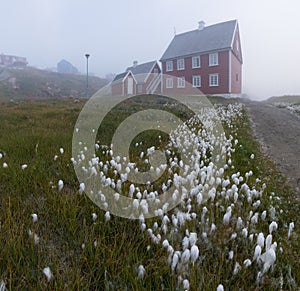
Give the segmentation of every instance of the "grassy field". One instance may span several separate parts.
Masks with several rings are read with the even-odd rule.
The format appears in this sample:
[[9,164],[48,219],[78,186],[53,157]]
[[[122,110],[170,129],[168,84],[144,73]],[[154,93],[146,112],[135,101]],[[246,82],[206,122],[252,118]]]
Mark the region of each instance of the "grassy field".
[[[249,121],[243,109],[223,125],[228,138],[232,137],[231,163],[224,173],[224,179],[229,181],[230,185],[218,188],[216,197],[198,205],[191,199],[168,213],[170,219],[189,204],[196,217],[179,227],[168,223],[168,232],[162,232],[162,218],[152,218],[145,221],[146,230],[141,230],[142,222],[137,220],[128,220],[113,216],[100,209],[85,196],[78,193],[79,185],[71,162],[72,136],[77,117],[84,103],[75,103],[72,99],[44,101],[28,101],[20,104],[2,103],[0,109],[0,152],[2,156],[0,160],[0,276],[8,290],[187,290],[187,279],[191,290],[216,290],[221,283],[225,290],[298,290],[300,283],[300,229],[297,219],[300,211],[299,202],[285,180],[270,161],[260,153],[258,144],[252,137]],[[273,242],[277,242],[276,261],[261,279],[258,274],[262,271],[262,266],[252,261],[258,234],[263,232],[266,238],[272,221],[277,223],[278,229],[272,232]],[[175,251],[180,251],[183,257],[182,241],[187,231],[198,233],[197,245],[201,253],[195,263],[190,262],[172,271],[171,266],[175,256],[169,248],[163,247],[163,241],[167,239]],[[250,202],[240,184],[238,199],[230,196],[230,190],[237,172],[240,177],[248,177],[247,183],[252,193],[261,193]],[[223,222],[227,207],[233,204],[232,219],[228,224]],[[118,115],[128,116],[134,104],[119,109]],[[46,267],[50,268],[52,275],[49,281],[43,272]],[[100,128],[100,136],[112,134],[106,128]],[[295,228],[288,239],[289,226],[291,222],[295,222]],[[114,128],[116,120],[112,117],[106,121]],[[150,146],[151,137],[142,136],[138,139],[148,141]],[[248,267],[244,267],[246,258],[253,263]],[[59,191],[58,180],[63,180],[63,188]],[[243,220],[242,227],[238,226],[238,216]],[[265,209],[267,214],[265,219],[260,218]],[[214,103],[222,103],[223,99],[214,99]],[[37,214],[37,222],[33,221],[32,214]],[[135,156],[141,151],[133,148]],[[212,223],[217,227],[212,231]],[[256,224],[254,216],[259,220]]]

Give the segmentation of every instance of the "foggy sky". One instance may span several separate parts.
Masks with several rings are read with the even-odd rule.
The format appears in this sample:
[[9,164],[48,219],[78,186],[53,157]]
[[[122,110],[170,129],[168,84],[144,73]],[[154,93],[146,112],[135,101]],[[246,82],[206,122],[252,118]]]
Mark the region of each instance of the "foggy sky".
[[233,19],[237,19],[239,23],[242,49],[244,61],[243,68],[243,92],[256,99],[264,99],[270,96],[288,94],[300,94],[300,76],[298,67],[300,63],[300,23],[299,19],[300,1],[296,0],[281,1],[277,0],[170,0],[126,0],[112,1],[88,0],[84,1],[76,0],[2,0],[0,24],[0,53],[11,54],[27,57],[30,65],[42,68],[56,67],[57,62],[64,58],[77,67],[81,72],[85,73],[86,60],[83,54],[90,53],[89,65],[90,71],[100,76],[104,76],[108,73],[120,73],[136,59],[140,63],[153,60],[159,60],[173,37],[175,29],[177,34],[197,28],[198,21],[203,20],[208,25]]

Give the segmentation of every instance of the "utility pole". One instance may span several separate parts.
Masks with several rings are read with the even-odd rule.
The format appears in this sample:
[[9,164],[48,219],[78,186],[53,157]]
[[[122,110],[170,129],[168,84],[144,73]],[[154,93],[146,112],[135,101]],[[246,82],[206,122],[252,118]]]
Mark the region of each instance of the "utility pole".
[[90,97],[89,96],[88,87],[89,83],[88,85],[88,59],[90,56],[91,55],[87,53],[86,55],[85,53],[86,61],[87,61],[86,66],[87,66],[86,71],[86,98]]

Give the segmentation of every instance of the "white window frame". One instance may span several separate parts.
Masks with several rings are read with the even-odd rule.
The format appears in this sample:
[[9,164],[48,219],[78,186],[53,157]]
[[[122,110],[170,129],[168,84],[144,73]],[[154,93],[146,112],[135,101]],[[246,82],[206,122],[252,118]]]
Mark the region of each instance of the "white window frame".
[[218,52],[214,53],[209,54],[209,66],[215,66],[219,65],[218,54]]
[[199,75],[195,76],[192,76],[192,83],[193,87],[197,88],[201,87],[201,76]]
[[177,69],[178,71],[186,69],[185,68],[185,64],[184,59],[177,59]]
[[210,74],[209,77],[209,86],[211,87],[215,87],[219,86],[219,74]]
[[195,56],[193,57],[192,58],[192,68],[200,68],[201,66],[201,60],[200,56]]
[[173,88],[173,78],[166,78],[166,88]]
[[181,77],[177,77],[177,88],[185,88],[185,77],[183,76]]
[[172,61],[167,61],[166,64],[166,72],[167,72],[173,71],[173,61],[171,60]]

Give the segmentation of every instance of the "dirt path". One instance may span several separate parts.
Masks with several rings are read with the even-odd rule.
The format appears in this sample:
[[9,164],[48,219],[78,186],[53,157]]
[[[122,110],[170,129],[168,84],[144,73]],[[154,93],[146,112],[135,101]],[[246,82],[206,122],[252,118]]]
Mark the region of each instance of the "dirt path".
[[254,133],[260,142],[263,150],[274,161],[278,168],[287,178],[290,183],[300,195],[300,117],[293,114],[286,109],[276,107],[262,102],[248,101],[244,101],[245,104],[252,122]]

